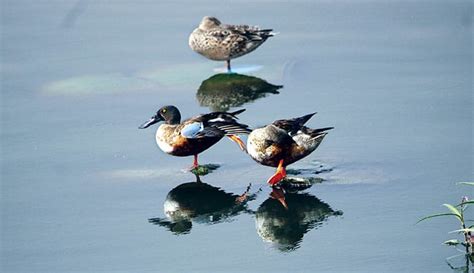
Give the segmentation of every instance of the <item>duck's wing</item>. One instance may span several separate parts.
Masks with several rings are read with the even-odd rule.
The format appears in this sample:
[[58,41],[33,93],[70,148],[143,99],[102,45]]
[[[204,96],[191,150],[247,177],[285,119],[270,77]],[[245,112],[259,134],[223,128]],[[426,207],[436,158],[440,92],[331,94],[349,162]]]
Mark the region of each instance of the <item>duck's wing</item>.
[[292,137],[289,135],[287,131],[273,124],[271,124],[265,127],[265,143],[268,147],[274,144],[278,145],[283,146],[291,145],[294,141]]
[[218,41],[227,43],[234,42],[239,42],[248,41],[246,42],[255,41],[263,41],[275,35],[272,29],[261,29],[255,26],[241,25],[221,25],[221,26],[207,30],[204,34],[209,38],[213,38]]
[[194,117],[183,122],[183,127],[180,134],[188,138],[215,137],[221,137],[225,135],[247,134],[251,132],[247,125],[237,122],[237,115],[246,110],[242,109],[234,112],[214,112]]
[[230,56],[238,56],[244,54],[253,50],[259,46],[264,42],[270,37],[274,35],[271,29],[260,29],[256,27],[244,25],[221,25],[220,27],[212,29],[206,32],[207,39],[223,46],[230,49]]
[[272,29],[260,29],[260,28],[256,26],[242,25],[222,25],[221,27],[222,29],[230,31],[231,33],[239,35],[245,37],[250,41],[262,41],[267,39],[275,35],[275,33],[271,32],[274,30]]
[[316,114],[316,112],[314,113],[308,114],[301,117],[299,117],[291,119],[287,119],[277,120],[272,123],[275,126],[287,132],[288,134],[293,135],[297,133],[304,125],[310,118]]

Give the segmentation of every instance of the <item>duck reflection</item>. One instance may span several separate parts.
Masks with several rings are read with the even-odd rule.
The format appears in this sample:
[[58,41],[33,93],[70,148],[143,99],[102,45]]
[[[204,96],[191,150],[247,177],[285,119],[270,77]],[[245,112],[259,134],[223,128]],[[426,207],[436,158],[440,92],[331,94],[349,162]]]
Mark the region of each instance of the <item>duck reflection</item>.
[[250,185],[243,194],[239,195],[228,193],[221,189],[202,182],[198,176],[196,176],[196,181],[181,184],[171,190],[168,194],[164,203],[164,212],[167,218],[152,218],[148,221],[153,224],[165,227],[175,234],[186,234],[190,232],[192,228],[192,222],[208,224],[213,224],[227,221],[243,212],[253,213],[247,208],[247,202],[255,199],[256,194],[249,195]]
[[275,247],[284,252],[292,251],[298,248],[303,238],[304,234],[314,228],[321,226],[330,216],[337,215],[342,215],[342,211],[334,211],[331,207],[314,196],[307,193],[286,193],[284,198],[286,205],[282,206],[281,200],[275,199],[276,193],[272,192],[271,197],[261,204],[256,213],[256,227],[258,235],[265,241],[273,243]]
[[267,94],[279,94],[278,90],[284,86],[280,85],[273,85],[262,79],[256,77],[233,73],[220,73],[222,74],[217,74],[203,81],[197,92],[196,97],[200,105],[208,107],[213,111],[227,111],[232,107],[236,107],[263,97],[267,96]]

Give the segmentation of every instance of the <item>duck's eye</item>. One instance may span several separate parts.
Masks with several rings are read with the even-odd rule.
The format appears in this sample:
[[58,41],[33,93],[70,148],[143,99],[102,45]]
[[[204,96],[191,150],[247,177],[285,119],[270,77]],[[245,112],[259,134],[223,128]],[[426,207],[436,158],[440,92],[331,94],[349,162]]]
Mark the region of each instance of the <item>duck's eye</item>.
[[163,114],[167,112],[167,110],[166,109],[162,109],[162,111],[161,111]]

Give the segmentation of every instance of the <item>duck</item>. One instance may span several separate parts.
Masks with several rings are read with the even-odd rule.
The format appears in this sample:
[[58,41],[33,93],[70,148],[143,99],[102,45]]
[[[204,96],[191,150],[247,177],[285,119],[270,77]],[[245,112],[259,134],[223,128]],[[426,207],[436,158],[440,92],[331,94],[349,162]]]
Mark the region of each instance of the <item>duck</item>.
[[226,61],[227,67],[227,71],[231,72],[230,60],[247,54],[253,51],[261,45],[270,37],[275,35],[272,29],[261,29],[256,26],[222,24],[217,18],[209,16],[204,16],[199,25],[189,36],[189,45],[192,50],[204,56],[209,59],[217,61]]
[[225,136],[237,143],[242,150],[246,149],[244,142],[237,134],[247,134],[251,131],[247,125],[237,122],[237,115],[245,111],[245,109],[238,110],[233,112],[213,112],[192,117],[181,122],[181,114],[177,107],[172,105],[168,105],[162,107],[148,120],[138,127],[144,129],[163,120],[165,122],[157,128],[155,140],[158,146],[162,151],[168,154],[181,157],[190,156],[195,156],[191,170],[199,167],[198,159],[198,155],[212,146]]
[[247,152],[253,160],[263,165],[273,167],[277,167],[275,174],[268,179],[267,183],[273,187],[286,177],[286,166],[287,166],[311,154],[320,144],[329,131],[335,127],[328,127],[316,129],[312,129],[303,125],[317,113],[312,113],[297,118],[277,120],[270,124],[260,128],[255,129],[248,135],[247,142]]

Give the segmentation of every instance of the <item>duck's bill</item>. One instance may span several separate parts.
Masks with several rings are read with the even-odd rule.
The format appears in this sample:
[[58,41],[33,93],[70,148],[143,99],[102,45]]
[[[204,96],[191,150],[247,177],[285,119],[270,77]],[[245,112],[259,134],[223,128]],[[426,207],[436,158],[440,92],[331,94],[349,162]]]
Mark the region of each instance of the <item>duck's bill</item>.
[[147,121],[138,127],[139,129],[143,129],[147,128],[152,125],[160,121],[162,121],[161,117],[155,116],[154,116]]

